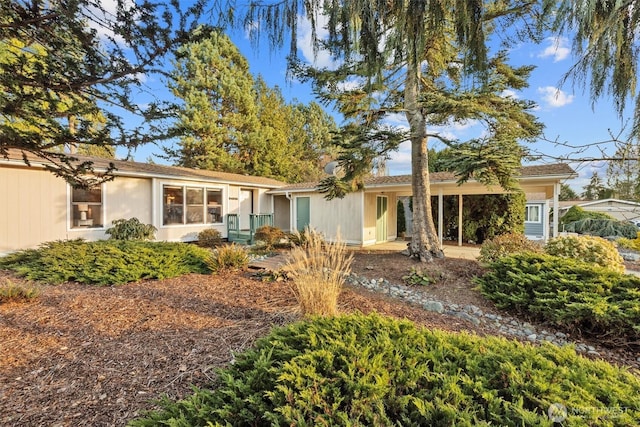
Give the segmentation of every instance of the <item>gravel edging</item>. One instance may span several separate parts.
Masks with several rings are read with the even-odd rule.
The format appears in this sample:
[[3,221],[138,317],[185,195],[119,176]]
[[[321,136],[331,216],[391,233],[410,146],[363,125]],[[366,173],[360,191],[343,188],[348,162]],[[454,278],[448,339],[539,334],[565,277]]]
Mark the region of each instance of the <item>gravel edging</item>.
[[[350,273],[347,279],[348,284],[360,286],[372,291],[378,292],[419,306],[428,311],[459,318],[477,326],[485,326],[490,327],[502,335],[535,343],[547,342],[558,346],[573,345],[577,352],[595,357],[611,352],[605,348],[600,348],[578,341],[571,340],[566,333],[548,331],[517,318],[501,314],[489,313],[473,305],[459,305],[437,300],[427,296],[409,286],[394,284],[383,278],[377,279],[369,279]],[[637,364],[636,368],[640,368],[640,357],[636,357]]]

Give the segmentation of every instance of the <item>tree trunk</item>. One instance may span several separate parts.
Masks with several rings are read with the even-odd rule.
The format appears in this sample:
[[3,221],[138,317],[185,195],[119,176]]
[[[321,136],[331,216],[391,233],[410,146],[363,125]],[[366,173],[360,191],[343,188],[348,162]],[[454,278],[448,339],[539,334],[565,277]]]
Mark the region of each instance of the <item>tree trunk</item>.
[[418,101],[419,88],[418,67],[410,64],[407,71],[408,75],[405,84],[405,109],[410,128],[410,137],[412,149],[411,161],[412,165],[413,218],[413,229],[411,241],[408,245],[409,256],[416,258],[423,262],[432,261],[434,257],[439,258],[444,257],[433,220],[431,205],[431,194],[428,164],[427,137],[426,132],[426,119]]

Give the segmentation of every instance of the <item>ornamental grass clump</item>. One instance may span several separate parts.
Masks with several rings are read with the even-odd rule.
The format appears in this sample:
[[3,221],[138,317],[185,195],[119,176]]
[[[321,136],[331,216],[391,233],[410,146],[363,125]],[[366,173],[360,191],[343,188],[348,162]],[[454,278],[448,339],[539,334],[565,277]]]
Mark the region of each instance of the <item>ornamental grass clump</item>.
[[22,284],[16,283],[8,279],[0,279],[0,303],[17,302],[29,302],[39,297],[41,293],[41,288],[33,284]]
[[212,272],[216,273],[223,270],[234,271],[243,270],[247,268],[250,260],[247,250],[243,247],[234,243],[219,247],[214,250],[206,260],[207,265]]
[[589,263],[593,263],[623,274],[625,270],[624,261],[620,255],[614,243],[599,237],[583,235],[581,236],[563,236],[552,239],[545,245],[544,249],[546,253],[550,255],[579,260]]
[[304,230],[304,244],[293,248],[288,256],[285,270],[293,282],[293,287],[299,306],[302,315],[334,315],[337,311],[337,300],[353,260],[353,254],[349,252],[343,242],[325,242],[321,234],[312,230]]

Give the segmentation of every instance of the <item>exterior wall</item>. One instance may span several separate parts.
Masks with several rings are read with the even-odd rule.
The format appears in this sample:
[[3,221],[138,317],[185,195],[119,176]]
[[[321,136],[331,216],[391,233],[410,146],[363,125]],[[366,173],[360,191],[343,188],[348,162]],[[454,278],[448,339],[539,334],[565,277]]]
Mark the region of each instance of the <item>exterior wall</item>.
[[387,197],[387,240],[395,240],[397,237],[397,204],[398,198],[396,192],[386,192],[382,193],[365,193],[365,208],[363,234],[364,235],[363,246],[376,244],[377,203],[377,197],[382,196]]
[[631,220],[635,220],[640,217],[640,206],[634,206],[629,204],[625,204],[613,201],[610,201],[605,203],[583,206],[581,207],[586,211],[603,213],[611,216],[615,219],[623,221]]
[[535,240],[542,240],[546,241],[549,236],[548,228],[549,220],[549,213],[548,204],[545,202],[528,202],[525,206],[539,206],[540,210],[541,218],[541,222],[529,222],[525,221],[524,226],[524,234],[528,239]]
[[45,171],[33,169],[2,167],[0,171],[0,254],[6,253],[19,249],[37,247],[41,242],[67,238],[67,186],[65,181]]
[[286,232],[291,232],[291,216],[290,201],[284,196],[275,196],[273,200],[274,204],[274,226],[279,228]]
[[[83,238],[87,240],[107,239],[105,230],[111,226],[113,220],[137,217],[142,223],[152,223],[157,229],[156,240],[179,241],[194,241],[200,231],[207,228],[214,228],[227,237],[226,214],[237,212],[240,186],[223,183],[142,177],[118,177],[102,185],[103,228],[70,228],[70,188],[64,180],[43,169],[1,165],[0,170],[0,255],[17,250],[36,247],[47,241]],[[163,184],[222,189],[224,222],[216,224],[163,225]],[[254,188],[254,213],[272,213],[273,207],[272,196],[263,188]]]
[[[310,192],[308,193],[296,193],[292,195],[293,213],[292,218],[296,218],[295,205],[295,197],[310,197],[310,224],[316,230],[323,233],[328,240],[336,240],[339,231],[341,240],[349,244],[362,245],[362,192],[349,193],[342,199],[325,200],[323,194]],[[294,229],[296,224],[291,224]]]

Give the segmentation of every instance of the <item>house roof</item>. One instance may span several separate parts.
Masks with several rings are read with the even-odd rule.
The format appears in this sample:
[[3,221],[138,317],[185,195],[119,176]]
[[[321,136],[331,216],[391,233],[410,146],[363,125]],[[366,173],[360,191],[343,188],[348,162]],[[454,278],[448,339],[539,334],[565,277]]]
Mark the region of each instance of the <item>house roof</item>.
[[[566,178],[570,178],[576,175],[575,171],[569,165],[562,163],[557,164],[541,165],[523,166],[520,171],[519,178],[553,177]],[[396,175],[394,176],[389,176],[371,177],[365,178],[364,183],[365,188],[393,185],[411,185],[411,175]],[[290,191],[315,190],[320,182],[308,182],[304,183],[291,184],[278,188],[275,192]],[[432,183],[456,182],[458,178],[451,172],[433,172],[429,174],[429,178]]]
[[[188,168],[130,161],[100,158],[73,154],[73,157],[77,158],[78,162],[91,161],[96,172],[108,169],[111,162],[117,169],[113,172],[115,176],[131,176],[154,177],[188,179],[194,180],[221,181],[275,188],[286,185],[286,183],[274,179],[256,176]],[[0,155],[0,163],[21,165],[25,166],[22,151],[18,150],[9,150],[8,157],[3,159]],[[48,162],[29,153],[25,153],[32,166],[41,167]]]
[[598,200],[588,201],[574,200],[560,202],[560,210],[567,210],[574,206],[586,207],[605,206],[614,206],[625,205],[634,208],[640,207],[640,203],[632,201],[612,198]]

